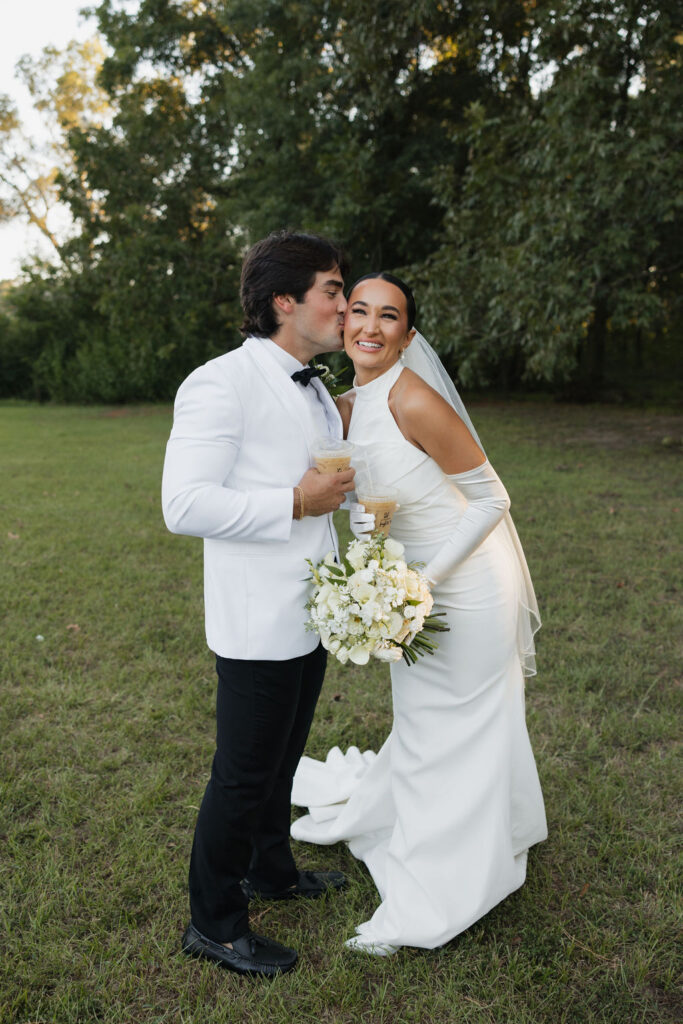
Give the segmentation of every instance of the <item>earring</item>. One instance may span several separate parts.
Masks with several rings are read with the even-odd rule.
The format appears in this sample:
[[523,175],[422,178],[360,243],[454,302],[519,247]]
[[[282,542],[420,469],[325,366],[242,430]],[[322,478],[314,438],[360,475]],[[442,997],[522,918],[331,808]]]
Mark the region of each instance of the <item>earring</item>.
[[399,360],[402,364],[403,363],[405,359],[405,349],[401,349],[399,352]]

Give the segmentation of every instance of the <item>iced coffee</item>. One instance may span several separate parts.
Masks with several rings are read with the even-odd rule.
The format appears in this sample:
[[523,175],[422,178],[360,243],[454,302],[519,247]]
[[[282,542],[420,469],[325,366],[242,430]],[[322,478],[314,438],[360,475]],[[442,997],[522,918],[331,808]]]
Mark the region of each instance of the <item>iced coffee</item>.
[[350,468],[352,452],[355,446],[351,443],[343,440],[326,437],[317,439],[312,451],[316,467],[320,473],[326,475],[340,473]]
[[391,488],[378,488],[371,490],[365,488],[357,490],[357,501],[364,506],[366,512],[375,514],[375,526],[372,534],[382,533],[388,537],[394,511],[397,506],[397,492]]

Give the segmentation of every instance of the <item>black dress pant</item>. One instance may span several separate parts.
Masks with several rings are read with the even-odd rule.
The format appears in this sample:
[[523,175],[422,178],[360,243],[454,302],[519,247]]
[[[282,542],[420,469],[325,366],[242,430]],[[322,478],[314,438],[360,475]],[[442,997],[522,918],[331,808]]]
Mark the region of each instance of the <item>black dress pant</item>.
[[306,742],[325,671],[326,653],[320,644],[312,653],[285,661],[249,661],[216,657],[218,680],[216,711],[217,726],[216,747],[211,774],[197,818],[189,875],[191,918],[198,930],[215,941],[228,942],[240,937],[249,927],[247,900],[239,883],[245,876],[261,890],[279,890],[297,881],[297,871],[289,843],[292,779]]

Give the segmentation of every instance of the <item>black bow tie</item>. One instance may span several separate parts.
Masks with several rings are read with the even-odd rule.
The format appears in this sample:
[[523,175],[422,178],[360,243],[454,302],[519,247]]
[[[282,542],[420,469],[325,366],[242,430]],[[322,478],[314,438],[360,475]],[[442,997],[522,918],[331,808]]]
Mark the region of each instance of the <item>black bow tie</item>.
[[296,382],[300,382],[304,386],[308,386],[312,378],[322,376],[324,372],[321,368],[307,366],[301,370],[295,372],[291,375],[291,379]]

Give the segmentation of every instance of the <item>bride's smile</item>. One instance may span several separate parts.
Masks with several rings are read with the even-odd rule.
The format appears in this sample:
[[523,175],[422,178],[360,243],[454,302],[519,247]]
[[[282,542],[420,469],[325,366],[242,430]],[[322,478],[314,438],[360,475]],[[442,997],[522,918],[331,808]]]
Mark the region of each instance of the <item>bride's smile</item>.
[[414,332],[408,328],[408,320],[405,297],[399,288],[384,279],[373,278],[359,281],[349,298],[344,329],[344,342],[346,353],[354,362],[358,382],[362,384],[375,379],[396,363],[402,350],[409,344]]

